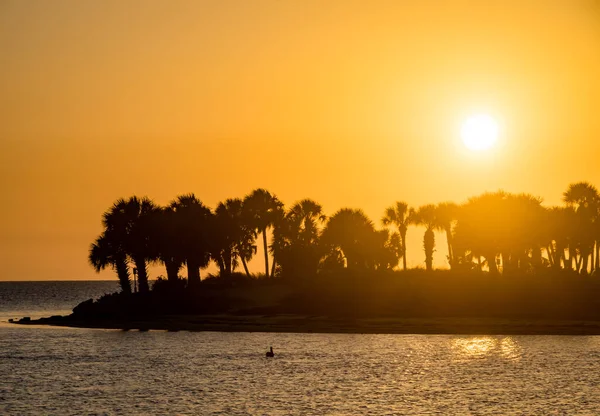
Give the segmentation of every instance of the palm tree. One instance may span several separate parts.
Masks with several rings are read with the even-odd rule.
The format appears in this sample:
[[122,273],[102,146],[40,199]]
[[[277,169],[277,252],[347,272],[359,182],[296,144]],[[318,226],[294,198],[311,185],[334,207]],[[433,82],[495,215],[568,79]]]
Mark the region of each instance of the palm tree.
[[298,202],[291,207],[288,213],[288,216],[300,225],[299,230],[299,234],[301,239],[306,242],[313,242],[318,236],[318,226],[324,223],[327,217],[323,213],[322,206],[315,201],[310,199],[305,199]]
[[[598,233],[595,231],[598,229],[600,204],[600,196],[596,187],[587,182],[581,182],[569,185],[568,189],[563,194],[563,201],[570,207],[574,208],[579,221],[578,240],[581,262],[577,270],[584,274],[588,274],[588,264],[589,256],[592,255],[592,270],[596,263],[593,259],[594,253],[594,245],[598,243]],[[569,249],[573,252],[572,248]]]
[[219,266],[219,276],[223,277],[231,275],[237,264],[232,252],[232,236],[234,229],[231,218],[228,213],[223,203],[219,203],[212,218],[211,224],[211,233],[213,237],[210,242],[210,251],[211,259]]
[[251,275],[248,268],[248,263],[257,252],[257,247],[255,244],[256,239],[256,235],[254,229],[248,228],[244,234],[243,233],[243,238],[238,242],[236,246],[236,250],[244,268],[247,277],[250,279]]
[[118,244],[118,242],[112,242],[104,233],[97,238],[95,242],[91,245],[88,258],[90,263],[98,273],[102,270],[109,266],[116,270],[118,279],[123,293],[131,294],[131,285],[128,265],[127,264],[127,257],[123,249]]
[[154,214],[158,208],[148,197],[139,198],[134,196],[127,200],[119,199],[113,205],[103,216],[103,224],[105,228],[105,235],[110,239],[112,244],[121,244],[124,250],[133,261],[137,269],[139,285],[139,291],[143,293],[149,291],[147,267],[147,262],[157,258],[157,254],[154,250],[151,242],[153,221]]
[[504,203],[505,207],[503,222],[505,224],[504,231],[503,246],[510,246],[511,257],[514,257],[513,262],[513,268],[533,272],[548,265],[548,263],[544,264],[542,260],[542,247],[546,245],[547,237],[547,228],[546,219],[548,215],[548,210],[541,205],[542,199],[528,194],[523,193],[521,194],[508,194]]
[[426,271],[432,271],[433,254],[435,250],[435,238],[434,229],[439,228],[439,224],[437,218],[437,213],[436,206],[432,204],[428,204],[420,207],[417,211],[413,211],[412,217],[417,225],[422,225],[426,227],[426,230],[424,234],[423,245],[425,255]]
[[260,188],[255,190],[244,198],[243,205],[244,215],[248,222],[257,232],[262,233],[263,239],[263,246],[265,261],[265,277],[269,278],[269,262],[268,255],[267,232],[268,228],[272,227],[276,220],[280,214],[283,204],[273,195],[264,189]]
[[151,241],[154,245],[158,259],[165,265],[168,282],[175,283],[178,279],[178,274],[185,260],[181,254],[181,247],[179,247],[179,236],[178,231],[175,225],[176,215],[174,208],[170,206],[157,210],[155,217],[154,234]]
[[329,247],[330,253],[338,253],[340,249],[346,261],[346,267],[352,269],[369,267],[369,264],[373,263],[371,256],[373,252],[372,247],[376,232],[372,221],[366,216],[362,210],[343,208],[330,217],[322,234],[322,241],[324,245]]
[[223,203],[219,203],[215,211],[215,228],[213,236],[216,242],[213,258],[219,265],[222,274],[230,275],[238,265],[238,258],[242,263],[245,271],[248,277],[251,277],[246,263],[248,262],[256,251],[256,247],[253,243],[256,237],[254,229],[244,222],[243,207],[243,201],[238,198],[234,199],[228,199]]
[[387,208],[381,221],[384,226],[395,225],[399,232],[401,248],[401,255],[403,259],[403,269],[407,270],[406,249],[406,235],[408,226],[413,220],[410,215],[412,211],[409,208],[407,203],[398,200],[394,205]]
[[[474,253],[483,255],[487,261],[490,272],[494,274],[498,272],[497,258],[501,258],[502,270],[505,275],[517,270],[534,271],[539,268],[546,266],[541,255],[542,247],[547,247],[548,237],[548,226],[545,222],[548,215],[546,210],[541,204],[541,199],[527,194],[511,194],[500,191],[493,193],[486,193],[469,199],[458,211],[458,219],[455,229],[454,236],[461,250],[467,249]],[[456,258],[456,250],[452,250]]]
[[192,289],[196,289],[201,282],[200,269],[207,266],[210,260],[210,253],[212,212],[193,193],[179,196],[170,204],[170,209],[174,212],[173,221],[173,225],[178,236],[178,246],[179,254],[186,264],[188,273],[188,288]]
[[564,268],[572,268],[567,263],[567,259],[565,255],[565,250],[570,247],[570,242],[574,240],[573,236],[577,228],[577,215],[573,207],[552,207],[547,214],[546,228],[548,235],[548,247],[549,259],[553,268],[557,269],[561,269],[561,261]]
[[273,234],[273,241],[271,248],[274,258],[277,258],[283,273],[297,276],[316,273],[321,255],[319,243],[320,231],[320,226],[326,219],[322,212],[322,207],[313,200],[305,199],[295,204],[286,212],[277,219]]
[[570,184],[567,190],[563,194],[563,200],[567,205],[571,205],[578,209],[598,205],[600,198],[597,188],[588,182],[577,182],[579,183]]
[[[455,228],[455,240],[462,250],[459,256],[463,256],[466,249],[478,259],[483,255],[491,274],[498,274],[497,256],[504,249],[503,244],[505,239],[506,219],[504,204],[507,194],[502,191],[487,193],[471,198],[459,208],[457,224]],[[457,250],[453,251],[456,260]],[[479,262],[480,267],[483,262]]]
[[397,232],[388,233],[390,232],[387,230],[381,230],[380,233],[385,232],[387,233],[386,238],[384,245],[386,256],[385,264],[381,264],[387,269],[393,270],[398,264],[399,260],[403,255],[403,246],[401,240],[400,234]]
[[437,205],[436,208],[436,216],[437,224],[446,234],[448,250],[448,261],[451,269],[454,264],[453,235],[453,226],[456,220],[458,210],[458,206],[454,203],[450,202],[445,202]]
[[286,216],[296,227],[297,234],[297,238],[308,244],[316,242],[319,232],[319,226],[325,222],[326,218],[322,210],[322,206],[313,200],[305,199],[298,202],[291,207]]

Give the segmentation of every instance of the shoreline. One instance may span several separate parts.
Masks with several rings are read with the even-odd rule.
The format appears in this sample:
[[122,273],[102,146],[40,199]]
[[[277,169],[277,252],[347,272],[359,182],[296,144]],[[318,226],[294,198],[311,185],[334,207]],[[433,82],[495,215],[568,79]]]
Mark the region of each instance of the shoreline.
[[47,318],[13,320],[8,322],[19,325],[39,325],[84,328],[104,329],[137,330],[141,331],[158,330],[174,332],[180,331],[251,332],[357,334],[470,335],[600,335],[600,321],[569,320],[509,319],[477,318],[335,318],[323,316],[289,315],[177,315],[141,320],[93,319],[78,319],[72,316],[55,316]]

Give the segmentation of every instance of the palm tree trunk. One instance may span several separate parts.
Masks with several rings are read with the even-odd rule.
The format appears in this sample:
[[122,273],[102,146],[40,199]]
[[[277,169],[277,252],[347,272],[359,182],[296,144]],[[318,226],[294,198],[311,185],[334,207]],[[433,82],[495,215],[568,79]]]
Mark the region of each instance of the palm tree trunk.
[[445,231],[447,240],[448,252],[448,259],[450,267],[451,269],[454,263],[454,256],[452,244],[452,235],[451,228],[446,226]]
[[233,261],[233,256],[231,255],[232,251],[230,247],[227,250],[227,254],[225,255],[223,259],[225,266],[225,271],[228,276],[231,276],[233,271],[233,267],[232,265]]
[[196,262],[188,260],[187,264],[188,274],[188,288],[193,289],[197,288],[201,281],[200,274],[200,270],[199,266]]
[[555,254],[552,248],[552,244],[551,243],[546,247],[546,251],[549,263],[552,268],[554,268],[555,260]]
[[597,270],[598,266],[598,250],[597,252],[598,245],[598,241],[594,241],[594,243],[592,247],[592,260],[591,265],[592,273],[593,273]]
[[400,230],[401,237],[402,243],[402,248],[403,266],[403,270],[406,271],[407,269],[406,249],[406,230]]
[[173,283],[177,281],[178,277],[178,273],[180,268],[180,264],[172,259],[169,259],[165,261],[165,265],[167,276],[168,281]]
[[597,240],[596,243],[596,254],[595,265],[595,269],[596,271],[600,270],[600,240]]
[[271,270],[271,272],[270,276],[273,277],[275,276],[276,264],[276,260],[277,259],[273,258]]
[[562,246],[562,244],[557,241],[556,242],[556,248],[553,254],[553,261],[554,259],[553,267],[556,269],[561,269],[561,261],[564,257],[564,246]]
[[588,273],[588,266],[589,256],[590,254],[587,248],[582,252],[581,258],[582,256],[581,265],[581,272],[583,275],[587,275]]
[[576,253],[575,249],[570,246],[569,249],[569,255],[570,269],[573,270],[577,270],[577,266]]
[[251,277],[247,264],[247,263],[244,257],[242,256],[240,256],[245,272],[248,278],[252,278]]
[[434,248],[435,246],[435,237],[434,233],[430,228],[425,231],[423,243],[426,258],[425,260],[426,266],[426,270],[430,272],[433,268],[432,265]]
[[266,228],[262,230],[263,236],[264,258],[265,256],[265,277],[269,279],[269,267],[268,250]]
[[128,265],[125,257],[121,257],[115,261],[115,267],[122,292],[126,294],[131,294],[132,290],[131,289],[131,284]]
[[145,293],[149,292],[148,277],[146,261],[143,257],[135,257],[134,262],[137,269],[138,279],[138,285],[140,293]]
[[[491,274],[498,274],[498,269],[497,267],[495,255],[487,255],[483,257],[485,257],[487,261],[489,270]],[[504,256],[502,259],[504,266]]]
[[219,256],[217,262],[219,267],[220,273],[220,277],[224,277],[226,273],[226,269],[223,257],[221,256]]

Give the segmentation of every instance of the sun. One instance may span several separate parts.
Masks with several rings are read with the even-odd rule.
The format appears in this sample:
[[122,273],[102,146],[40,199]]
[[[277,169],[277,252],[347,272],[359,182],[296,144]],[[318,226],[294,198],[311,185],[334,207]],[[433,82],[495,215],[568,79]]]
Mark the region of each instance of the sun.
[[496,143],[498,135],[498,125],[494,118],[486,114],[477,114],[469,117],[463,124],[461,130],[461,137],[465,146],[472,151],[480,151],[492,148]]

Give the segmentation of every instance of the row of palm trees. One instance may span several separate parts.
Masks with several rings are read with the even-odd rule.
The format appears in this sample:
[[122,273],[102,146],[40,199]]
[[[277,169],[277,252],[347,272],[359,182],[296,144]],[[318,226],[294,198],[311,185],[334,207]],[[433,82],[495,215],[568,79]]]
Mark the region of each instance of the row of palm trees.
[[[564,206],[547,208],[541,205],[541,199],[525,194],[511,194],[502,191],[475,196],[460,206],[449,202],[412,208],[404,202],[397,202],[384,211],[381,230],[359,209],[342,208],[329,218],[324,215],[321,205],[310,199],[300,201],[287,209],[277,197],[264,189],[256,189],[243,199],[228,199],[212,211],[193,194],[181,195],[164,207],[158,206],[151,199],[134,197],[117,200],[103,215],[103,232],[90,247],[89,260],[97,272],[109,266],[115,270],[124,293],[131,293],[130,267],[137,269],[140,293],[148,291],[148,263],[155,262],[164,264],[168,281],[177,281],[181,268],[187,267],[188,288],[196,289],[201,281],[200,271],[212,261],[218,265],[221,276],[230,276],[241,265],[249,278],[248,263],[257,252],[258,236],[262,237],[266,278],[278,275],[298,278],[321,270],[350,269],[392,270],[403,260],[402,267],[406,271],[406,236],[409,225],[424,226],[423,246],[426,270],[432,270],[436,231],[445,232],[450,269],[488,269],[492,273],[533,272],[545,268],[573,270],[585,275],[600,269],[600,195],[594,186],[585,182],[569,185],[563,196]],[[272,232],[273,239],[269,245],[268,234]]]
[[[451,268],[466,269],[486,269],[493,273],[532,272],[545,268],[576,271],[581,274],[589,274],[600,270],[600,195],[596,187],[586,182],[570,184],[563,194],[564,206],[544,207],[541,199],[528,194],[512,194],[502,191],[483,194],[469,199],[466,203],[459,205],[449,202],[433,205],[426,205],[416,209],[409,208],[406,203],[399,202],[387,209],[383,218],[383,225],[394,225],[400,234],[403,249],[407,227],[412,224],[425,226],[423,242],[426,269],[431,271],[435,240],[434,230],[445,232],[448,251],[448,263]],[[406,256],[403,250],[404,262]]]

